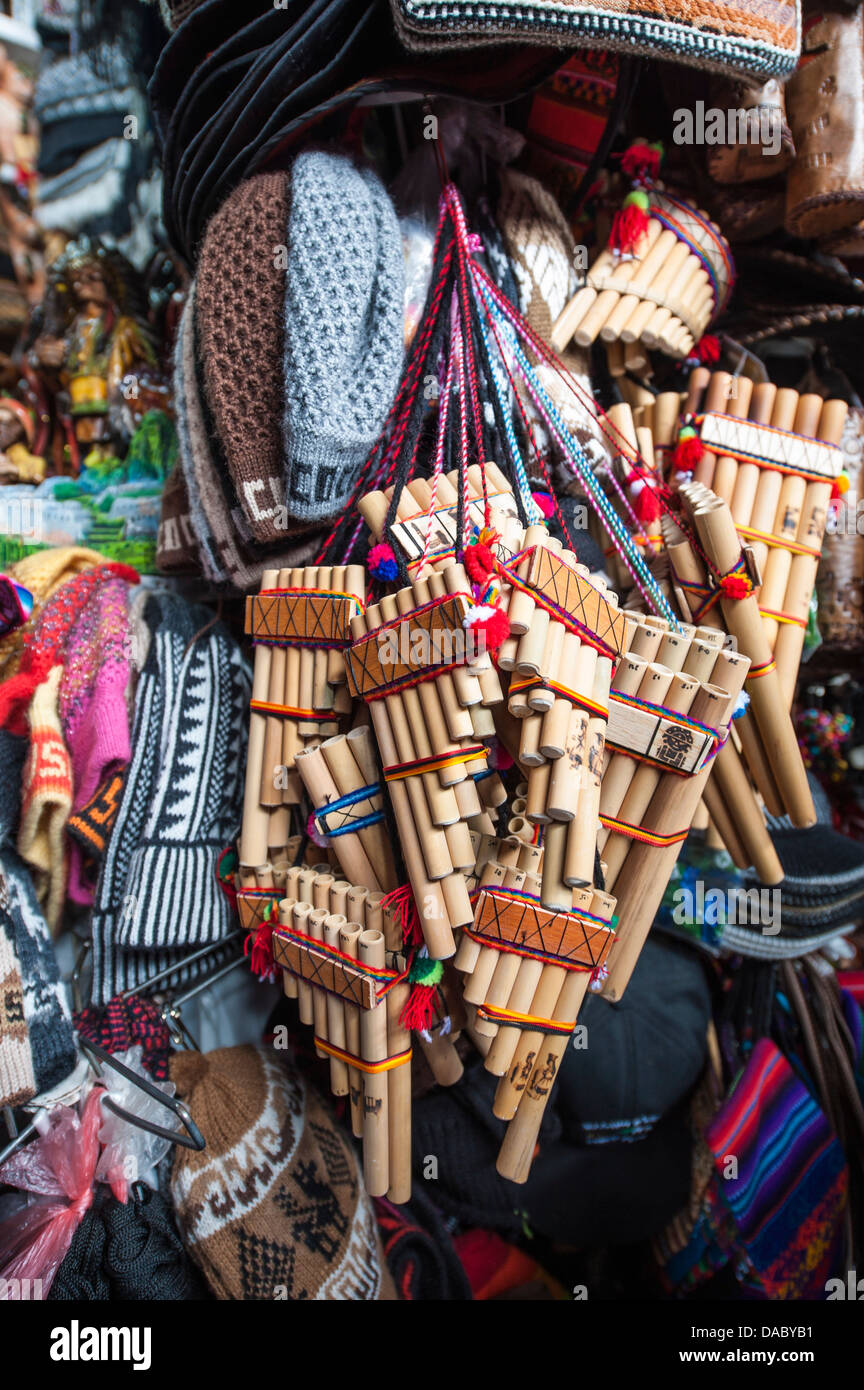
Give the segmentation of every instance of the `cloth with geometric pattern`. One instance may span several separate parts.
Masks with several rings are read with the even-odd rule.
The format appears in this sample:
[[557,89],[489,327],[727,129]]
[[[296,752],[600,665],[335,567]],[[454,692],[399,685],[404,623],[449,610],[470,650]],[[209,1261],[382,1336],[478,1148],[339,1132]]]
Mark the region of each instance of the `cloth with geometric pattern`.
[[363,1187],[351,1141],[337,1127],[321,1099],[275,1050],[246,1045],[206,1053],[182,1052],[171,1059],[171,1079],[208,1142],[203,1152],[177,1148],[171,1179],[171,1191],[183,1240],[216,1299],[238,1301],[370,1301],[397,1298],[385,1263],[371,1202]]
[[188,983],[207,964],[182,968],[185,956],[224,938],[236,925],[232,910],[218,883],[215,861],[237,834],[240,817],[250,685],[248,669],[239,646],[211,611],[166,593],[149,599],[144,618],[153,636],[137,688],[131,755],[120,805],[100,868],[92,918],[93,982],[91,1003],[102,1004],[126,989],[137,989],[159,970],[179,967],[167,984]]

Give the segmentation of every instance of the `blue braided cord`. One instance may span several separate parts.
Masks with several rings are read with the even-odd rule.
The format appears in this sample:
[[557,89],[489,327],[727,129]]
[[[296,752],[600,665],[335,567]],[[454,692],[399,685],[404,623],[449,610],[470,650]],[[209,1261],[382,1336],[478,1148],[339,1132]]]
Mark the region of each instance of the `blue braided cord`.
[[349,833],[354,833],[383,821],[383,811],[379,810],[357,820],[335,829],[324,829],[319,825],[319,831],[330,839]]
[[519,344],[508,320],[493,302],[486,300],[490,312],[494,313],[507,338],[520,369],[531,383],[549,416],[549,421],[560,443],[573,458],[581,482],[602,514],[611,533],[615,534],[625,552],[623,558],[643,593],[648,589],[657,612],[673,625],[676,631],[681,631],[677,618],[635,546],[621,519],[611,506],[597,483],[589,463],[581,448],[568,432],[555,406],[542,386]]
[[380,783],[375,783],[346,794],[315,811],[315,820],[320,832],[330,838],[349,833],[354,833],[359,830],[378,823],[383,819],[383,810],[374,811],[358,820],[352,821],[342,827],[331,830],[327,828],[326,821],[330,813],[345,810],[381,792]]
[[493,352],[484,317],[477,287],[472,280],[472,286],[478,309],[478,321],[491,368],[493,382],[504,422],[509,451],[529,521],[534,524],[542,522],[543,516],[533,498],[529,481],[513,426],[511,405],[507,399],[503,380],[497,360],[497,350]]

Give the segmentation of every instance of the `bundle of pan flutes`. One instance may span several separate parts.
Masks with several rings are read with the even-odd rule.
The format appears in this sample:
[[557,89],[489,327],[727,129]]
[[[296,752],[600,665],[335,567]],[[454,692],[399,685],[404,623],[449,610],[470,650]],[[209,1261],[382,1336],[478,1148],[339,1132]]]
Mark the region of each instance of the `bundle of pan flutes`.
[[[265,573],[261,593],[247,601],[247,628],[257,645],[238,888],[243,922],[252,932],[272,930],[272,956],[329,1066],[334,1094],[347,1096],[371,1191],[404,1201],[410,1189],[410,1038],[402,1009],[419,979],[435,980],[428,1027],[413,1021],[437,1079],[447,1084],[462,1074],[453,1039],[464,1030],[499,1081],[494,1112],[509,1123],[497,1166],[513,1181],[526,1179],[545,1106],[587,990],[620,1000],[701,800],[739,862],[754,863],[768,883],[781,876],[750,777],[768,806],[809,824],[812,806],[790,721],[783,674],[806,608],[841,412],[764,388],[739,387],[728,413],[718,409],[719,372],[702,400],[667,392],[634,414],[621,406],[613,421],[627,447],[665,472],[683,411],[694,415],[704,444],[695,479],[681,488],[680,527],[664,516],[663,592],[682,615],[678,624],[619,606],[618,597],[539,523],[524,524],[509,481],[494,466],[410,481],[398,492],[372,492],[358,502],[375,544],[392,542],[411,578],[367,606],[364,573],[356,566]],[[490,601],[508,615],[509,631],[493,658],[478,635]],[[467,542],[493,550],[488,592],[459,559]],[[297,863],[308,851],[296,840],[310,812],[314,836],[326,848],[328,866]],[[740,419],[753,409],[753,423],[770,424],[772,443],[740,435]],[[806,433],[825,442],[796,471],[794,446]],[[403,934],[410,900],[422,938]],[[764,571],[761,600],[752,591],[759,568]]]
[[630,354],[630,367],[637,367],[631,345],[638,343],[678,358],[687,357],[727,301],[734,275],[729,246],[716,224],[703,211],[666,192],[650,188],[645,229],[628,256],[608,247],[601,252],[588,272],[586,282],[560,314],[552,329],[551,344],[560,354],[572,340],[582,347],[590,346],[598,336],[608,343],[621,342]]

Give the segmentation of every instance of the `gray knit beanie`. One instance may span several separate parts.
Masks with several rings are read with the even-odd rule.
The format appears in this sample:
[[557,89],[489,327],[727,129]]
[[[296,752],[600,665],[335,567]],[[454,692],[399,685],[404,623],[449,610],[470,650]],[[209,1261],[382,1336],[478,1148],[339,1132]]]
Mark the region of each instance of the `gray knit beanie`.
[[285,350],[285,400],[286,500],[289,513],[301,520],[334,516],[347,505],[358,473],[380,431],[396,393],[403,353],[404,265],[400,229],[395,210],[380,180],[372,172],[358,170],[347,158],[320,152],[300,154],[293,167],[291,207],[289,218]]

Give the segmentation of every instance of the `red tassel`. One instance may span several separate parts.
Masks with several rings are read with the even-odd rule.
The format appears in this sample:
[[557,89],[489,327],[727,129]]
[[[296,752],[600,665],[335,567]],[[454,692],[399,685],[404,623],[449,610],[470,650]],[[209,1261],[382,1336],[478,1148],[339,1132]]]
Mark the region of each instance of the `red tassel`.
[[404,1029],[422,1032],[428,1032],[435,1020],[436,1010],[437,985],[429,986],[418,983],[412,985],[408,999],[400,1015],[400,1023]]
[[647,209],[634,202],[627,202],[614,216],[608,245],[613,254],[624,255],[632,255],[646,232],[649,219]]
[[681,437],[672,452],[671,460],[674,470],[682,472],[692,472],[695,467],[701,459],[704,451],[701,440],[696,433]]
[[393,921],[399,925],[404,945],[410,947],[414,946],[418,947],[423,944],[423,934],[413,892],[409,884],[404,884],[386,895],[381,901],[380,906],[389,913]]
[[276,969],[272,949],[272,937],[274,929],[274,924],[270,919],[260,922],[249,954],[249,937],[243,953],[250,956],[250,966],[252,971],[260,980],[273,975]]
[[753,593],[753,586],[748,576],[737,570],[722,577],[721,584],[722,591],[726,597],[735,600],[741,600]]

